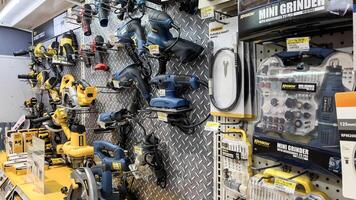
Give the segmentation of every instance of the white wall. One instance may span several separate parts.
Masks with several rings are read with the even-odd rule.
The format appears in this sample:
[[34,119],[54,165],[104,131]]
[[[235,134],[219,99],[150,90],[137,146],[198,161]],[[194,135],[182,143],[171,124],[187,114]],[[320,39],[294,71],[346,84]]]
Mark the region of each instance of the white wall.
[[23,103],[25,99],[31,98],[34,95],[30,86],[27,82],[18,80],[17,77],[18,74],[28,74],[29,70],[28,64],[30,63],[30,59],[26,57],[22,57],[4,56],[0,55],[0,122],[13,122],[17,121],[20,116],[27,112],[23,109]]

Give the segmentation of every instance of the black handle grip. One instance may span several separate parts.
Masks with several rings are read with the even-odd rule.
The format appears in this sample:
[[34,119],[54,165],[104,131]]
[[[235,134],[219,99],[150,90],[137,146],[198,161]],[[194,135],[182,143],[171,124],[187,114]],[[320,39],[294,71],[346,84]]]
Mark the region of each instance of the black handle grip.
[[18,79],[29,79],[27,80],[32,79],[36,79],[36,76],[32,75],[22,74],[20,75],[18,75]]
[[29,54],[29,51],[27,50],[19,50],[21,51],[17,51],[13,52],[13,55],[16,56],[23,56]]
[[30,120],[37,119],[37,116],[31,115],[26,115],[25,118],[26,119]]
[[33,123],[38,124],[36,123],[41,123],[47,121],[51,119],[51,116],[43,116],[45,117],[41,117],[36,119],[31,120]]

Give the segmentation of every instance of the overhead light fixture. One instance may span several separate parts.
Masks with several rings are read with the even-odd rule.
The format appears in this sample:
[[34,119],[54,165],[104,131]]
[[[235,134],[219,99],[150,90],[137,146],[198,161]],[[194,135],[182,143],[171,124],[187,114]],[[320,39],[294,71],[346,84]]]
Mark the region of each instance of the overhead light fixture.
[[14,26],[31,13],[46,1],[47,0],[34,0],[26,1],[16,0],[12,0],[1,10],[0,15],[0,25],[12,27]]

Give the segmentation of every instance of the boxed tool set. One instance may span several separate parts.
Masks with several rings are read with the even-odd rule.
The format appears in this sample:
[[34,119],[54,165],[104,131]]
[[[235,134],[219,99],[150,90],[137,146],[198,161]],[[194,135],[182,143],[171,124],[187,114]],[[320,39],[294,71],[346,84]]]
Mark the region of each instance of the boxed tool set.
[[144,0],[33,0],[25,3],[15,0],[5,0],[0,3],[0,64],[4,68],[1,74],[4,84],[0,110],[0,200],[36,200],[40,199],[91,200],[208,200],[355,200],[356,162],[356,68],[354,62],[355,2],[348,0],[182,0],[178,1]]

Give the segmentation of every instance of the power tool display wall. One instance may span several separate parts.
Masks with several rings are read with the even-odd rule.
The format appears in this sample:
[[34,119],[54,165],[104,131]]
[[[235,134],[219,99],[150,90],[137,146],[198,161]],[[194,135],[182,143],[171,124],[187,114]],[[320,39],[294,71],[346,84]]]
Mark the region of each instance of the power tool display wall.
[[[214,135],[214,164],[215,168],[214,175],[214,198],[220,200],[232,200],[236,199],[236,193],[230,191],[224,188],[224,184],[223,180],[225,175],[224,170],[223,157],[223,133],[232,128],[241,128],[241,125],[234,126],[233,124],[239,121],[236,119],[224,117],[214,117],[214,121],[224,124],[228,124],[230,125],[221,126],[220,131],[221,133]],[[353,31],[335,31],[337,32],[322,34],[311,37],[311,44],[326,45],[331,48],[349,53],[352,53],[352,37]],[[327,194],[330,199],[337,200],[347,200],[349,199],[342,196],[342,183],[341,178],[334,176],[321,173],[310,173],[309,175],[315,187],[319,190]],[[259,66],[263,60],[272,56],[279,52],[286,50],[286,42],[281,42],[279,43],[254,43],[255,50],[254,50],[256,66]],[[284,162],[277,162],[253,155],[253,172],[258,173],[268,168],[281,168],[292,173],[298,174],[305,173],[306,170],[295,166],[282,164]],[[247,129],[248,135],[251,141],[254,131],[254,127],[258,120],[249,122]]]
[[[144,126],[148,134],[152,132],[161,140],[161,146],[164,156],[164,161],[168,175],[167,183],[167,187],[163,189],[156,185],[156,181],[153,175],[148,182],[140,180],[134,182],[134,187],[138,193],[141,199],[169,200],[184,199],[189,199],[204,200],[213,198],[213,133],[205,131],[203,125],[197,128],[194,134],[190,135],[186,135],[177,128],[160,121],[157,119],[153,119],[146,114],[138,114],[138,121]],[[127,107],[134,98],[134,89],[129,89],[118,92],[110,93],[99,93],[96,100],[94,113],[85,114],[81,115],[81,121],[87,128],[88,132],[87,139],[89,144],[93,144],[95,140],[107,140],[115,144],[119,141],[118,132],[97,134],[91,129],[97,126],[98,113],[107,112],[114,112]],[[73,67],[64,67],[63,74],[70,73],[77,77],[85,80],[93,86],[104,86],[111,78],[113,74],[133,63],[125,51],[122,47],[119,51],[109,51],[105,56],[105,63],[107,63],[110,69],[109,71],[94,71],[93,69],[87,68],[81,63]],[[175,24],[181,28],[181,37],[199,44],[205,48],[208,40],[208,20],[201,20],[199,16],[195,15],[190,15],[183,12],[179,11],[179,4],[173,2],[163,9],[173,18]],[[174,59],[167,64],[167,71],[171,74],[196,75],[203,81],[207,81],[208,67],[204,51],[201,56],[196,60],[187,64],[181,64],[178,60]],[[109,18],[109,25],[105,28],[101,27],[97,19],[93,20],[91,26],[92,32],[92,36],[85,36],[81,30],[75,30],[79,44],[90,44],[96,35],[101,35],[107,42],[116,32],[117,28],[127,22],[118,20],[116,16],[112,14]],[[209,112],[208,90],[202,87],[197,90],[184,94],[184,98],[189,99],[195,109],[192,113],[192,119],[199,121],[206,117]],[[128,145],[128,150],[132,150],[132,146],[143,140],[143,136],[142,129],[134,122],[134,130],[129,137]],[[150,59],[154,70],[153,74],[156,74],[158,63],[155,59]],[[145,15],[142,24],[145,24],[147,20]],[[46,41],[45,46],[49,45],[51,41]]]

